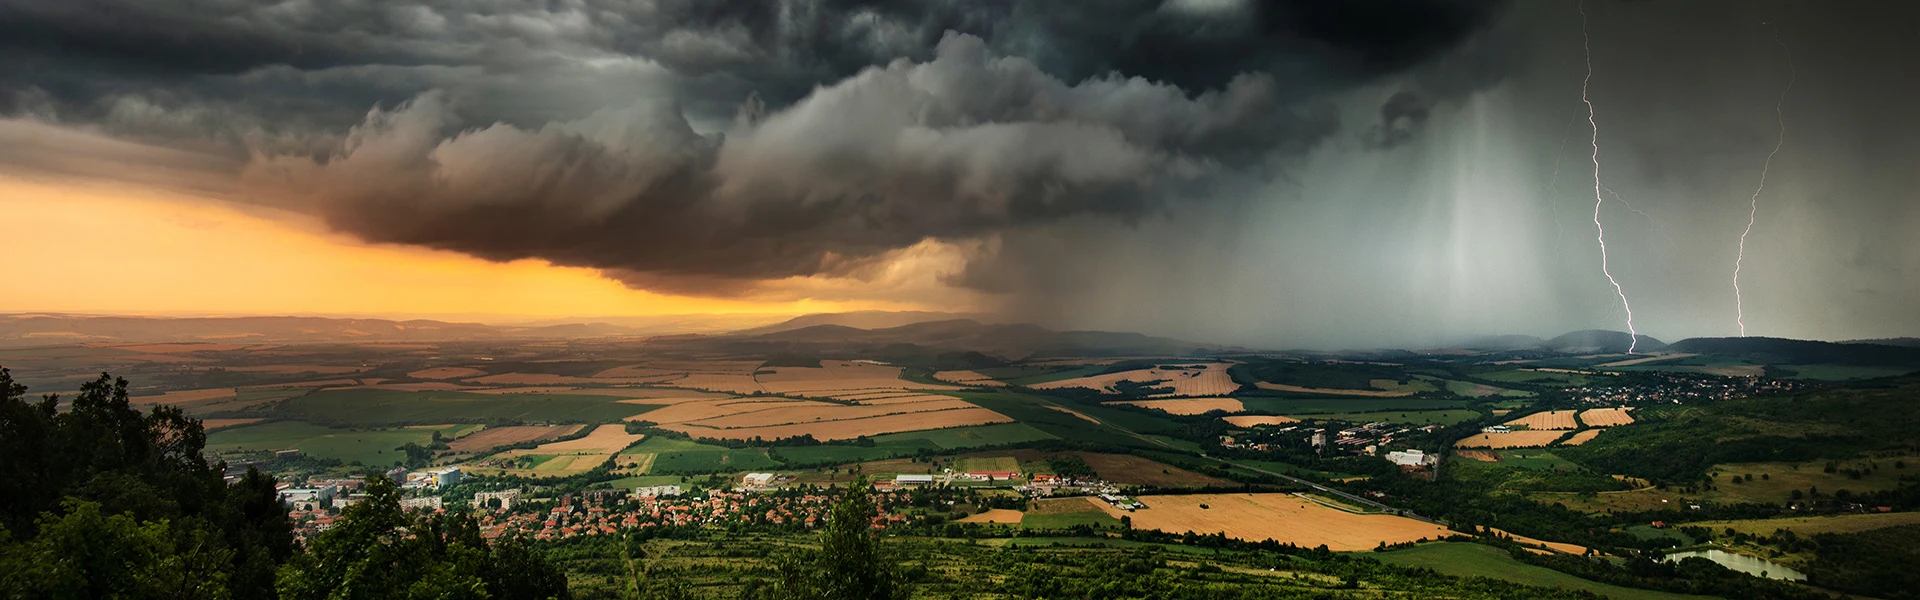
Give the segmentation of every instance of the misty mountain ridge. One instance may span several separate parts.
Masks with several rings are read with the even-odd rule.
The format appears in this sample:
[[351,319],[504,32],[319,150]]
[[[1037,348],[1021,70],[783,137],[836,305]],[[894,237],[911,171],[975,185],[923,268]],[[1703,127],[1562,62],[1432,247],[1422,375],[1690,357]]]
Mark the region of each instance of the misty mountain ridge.
[[159,317],[35,313],[0,315],[0,347],[22,347],[82,343],[176,343],[187,342],[248,343],[298,343],[541,339],[630,336],[643,334],[641,330],[603,323],[576,323],[536,326],[507,326],[439,321],[426,319],[396,320],[391,319],[276,316],[219,317]]
[[1920,366],[1920,347],[1872,343],[1815,341],[1762,337],[1730,337],[1726,338],[1694,338],[1680,341],[1668,346],[1668,351],[1740,357],[1758,364],[1835,364],[1869,366]]
[[1546,349],[1569,354],[1604,354],[1625,353],[1631,348],[1636,352],[1652,352],[1666,349],[1667,345],[1659,340],[1646,335],[1632,336],[1625,332],[1589,329],[1570,332],[1544,341],[1541,345]]
[[1057,331],[1029,323],[991,324],[969,319],[952,319],[914,323],[893,327],[866,329],[831,323],[763,333],[751,330],[716,336],[680,336],[670,340],[655,338],[655,343],[672,344],[690,350],[742,354],[894,357],[923,357],[948,353],[972,353],[1008,360],[1048,357],[1090,356],[1180,356],[1234,350],[1230,347],[1133,333],[1100,331]]
[[893,328],[932,321],[971,320],[986,322],[994,321],[988,316],[975,314],[926,311],[891,311],[868,310],[836,313],[816,313],[798,316],[781,322],[739,330],[731,333],[750,335],[783,332],[823,325],[835,325],[864,330]]

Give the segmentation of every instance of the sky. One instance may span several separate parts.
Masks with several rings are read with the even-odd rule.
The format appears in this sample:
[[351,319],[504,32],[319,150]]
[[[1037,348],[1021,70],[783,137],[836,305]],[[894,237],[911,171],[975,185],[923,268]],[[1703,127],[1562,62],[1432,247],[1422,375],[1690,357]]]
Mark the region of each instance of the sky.
[[1741,334],[1839,340],[1920,334],[1920,118],[1920,53],[1909,51],[1920,7],[1880,2],[1353,0],[926,0],[389,1],[0,0],[0,225],[12,249],[0,311],[555,316],[923,310],[981,312],[1058,327],[1122,330],[1259,346],[1340,348],[1452,343],[1482,335],[1628,328],[1664,339]]

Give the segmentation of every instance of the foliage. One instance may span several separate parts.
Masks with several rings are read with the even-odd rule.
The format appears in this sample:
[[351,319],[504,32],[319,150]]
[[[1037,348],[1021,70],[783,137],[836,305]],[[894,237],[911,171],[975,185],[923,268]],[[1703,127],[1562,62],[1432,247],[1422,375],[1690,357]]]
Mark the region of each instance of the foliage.
[[773,585],[766,588],[763,598],[774,600],[904,600],[910,592],[900,567],[893,557],[881,546],[870,524],[876,513],[863,476],[856,480],[834,505],[817,549],[802,550],[781,557],[777,564],[779,575]]
[[1913,568],[1920,563],[1920,546],[1916,546],[1915,540],[1920,540],[1920,525],[1907,525],[1851,534],[1822,534],[1813,537],[1818,548],[1808,570],[1813,584],[1849,592],[1896,600],[1920,599],[1920,571]]
[[367,478],[366,498],[346,509],[339,522],[312,541],[306,553],[298,555],[280,570],[277,587],[283,598],[383,599],[388,598],[568,598],[565,576],[518,540],[507,540],[490,548],[481,538],[477,522],[463,512],[414,518],[402,511],[398,489],[387,479],[376,476]]
[[[51,579],[34,579],[8,589],[39,590],[56,597],[71,587],[35,588],[78,578],[90,581],[115,574],[186,573],[191,579],[126,583],[133,598],[148,582],[190,597],[225,597],[229,581],[234,598],[270,597],[272,570],[292,553],[291,526],[279,502],[272,479],[251,470],[232,487],[223,483],[221,470],[203,459],[205,436],[201,424],[176,408],[161,406],[144,415],[131,407],[125,380],[103,375],[85,385],[64,412],[54,394],[32,403],[25,400],[26,388],[15,383],[6,369],[0,368],[0,491],[0,526],[10,532],[0,552],[14,559],[69,549],[95,558],[63,563],[52,571],[34,571]],[[108,551],[89,545],[115,539],[125,548]],[[86,589],[77,597],[92,597],[112,590]]]

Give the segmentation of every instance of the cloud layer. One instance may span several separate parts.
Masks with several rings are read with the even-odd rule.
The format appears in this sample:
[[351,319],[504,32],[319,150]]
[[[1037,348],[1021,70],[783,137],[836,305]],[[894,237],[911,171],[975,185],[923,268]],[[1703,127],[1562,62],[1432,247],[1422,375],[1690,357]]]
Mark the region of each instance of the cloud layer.
[[[67,4],[0,2],[0,76],[15,113],[120,138],[201,153],[197,162],[243,161],[243,197],[316,213],[332,226],[370,241],[425,246],[499,260],[530,258],[602,269],[638,288],[724,296],[751,293],[773,279],[863,276],[902,250],[926,243],[974,247],[999,235],[1089,214],[1128,223],[1207,196],[1222,177],[1254,176],[1319,144],[1342,128],[1328,95],[1423,62],[1468,37],[1494,14],[1489,3],[1448,0],[1376,0],[1358,3],[1215,1],[1036,2],[1002,1],[913,3],[801,0],[522,3],[341,2],[180,4],[89,1]],[[1395,98],[1376,127],[1402,140],[1420,123]]]

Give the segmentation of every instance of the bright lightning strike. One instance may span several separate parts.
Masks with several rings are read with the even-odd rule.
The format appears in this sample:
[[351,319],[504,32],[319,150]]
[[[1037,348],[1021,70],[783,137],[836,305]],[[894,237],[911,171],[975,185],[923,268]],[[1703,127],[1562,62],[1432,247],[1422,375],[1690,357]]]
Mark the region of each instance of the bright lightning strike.
[[1632,354],[1637,348],[1637,332],[1634,327],[1631,307],[1623,288],[1610,272],[1608,256],[1601,217],[1601,209],[1604,203],[1602,192],[1601,165],[1599,160],[1598,129],[1594,108],[1588,94],[1592,72],[1590,37],[1588,31],[1588,18],[1582,1],[1578,4],[1581,17],[1581,26],[1586,72],[1582,85],[1581,99],[1586,106],[1592,131],[1591,140],[1595,204],[1593,214],[1593,221],[1596,227],[1596,236],[1602,260],[1602,270],[1622,302],[1626,315],[1626,323],[1630,338],[1628,354]]
[[1736,300],[1736,320],[1741,338],[1746,336],[1743,301],[1739,281],[1744,255],[1744,248],[1746,240],[1757,220],[1757,202],[1765,187],[1767,176],[1772,160],[1784,145],[1786,137],[1783,109],[1784,102],[1797,80],[1797,71],[1794,66],[1790,49],[1775,33],[1775,40],[1782,48],[1790,74],[1789,80],[1776,102],[1776,116],[1778,127],[1778,134],[1776,145],[1768,155],[1761,171],[1757,188],[1750,198],[1750,207],[1749,220],[1739,239],[1738,252],[1733,277],[1733,284]]

